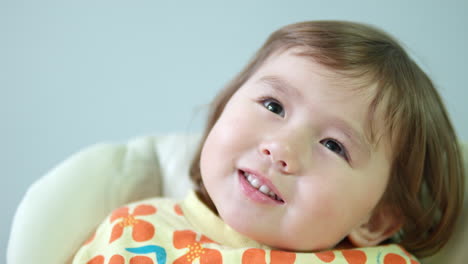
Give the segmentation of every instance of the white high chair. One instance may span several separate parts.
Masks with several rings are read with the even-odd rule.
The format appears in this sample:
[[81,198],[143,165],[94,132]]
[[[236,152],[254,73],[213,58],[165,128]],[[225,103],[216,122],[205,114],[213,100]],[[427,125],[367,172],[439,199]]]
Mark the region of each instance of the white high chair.
[[[199,135],[171,134],[172,135],[141,137],[122,144],[99,144],[88,148],[67,159],[41,178],[30,187],[19,206],[14,218],[7,251],[7,264],[37,263],[42,264],[61,264],[69,262],[76,251],[98,225],[113,209],[130,202],[154,196],[165,196],[182,200],[191,186],[189,179],[188,170],[194,151],[198,145]],[[463,214],[458,224],[455,235],[444,249],[433,257],[422,260],[424,264],[447,263],[458,264],[467,263],[468,257],[468,193],[465,198]],[[464,144],[465,166],[468,169],[468,145]],[[465,188],[468,192],[468,179]]]

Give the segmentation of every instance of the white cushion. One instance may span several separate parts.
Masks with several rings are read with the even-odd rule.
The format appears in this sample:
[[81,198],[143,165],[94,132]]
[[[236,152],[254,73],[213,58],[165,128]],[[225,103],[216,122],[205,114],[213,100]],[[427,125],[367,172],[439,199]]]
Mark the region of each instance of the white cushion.
[[66,160],[35,182],[28,190],[18,208],[14,217],[7,252],[7,263],[12,264],[36,263],[59,264],[66,263],[106,215],[116,208],[127,203],[149,197],[163,195],[179,199],[183,198],[190,186],[188,171],[189,164],[198,140],[196,135],[180,135],[175,134],[166,136],[154,136],[138,138],[125,144],[100,144],[84,149]]
[[[199,140],[200,135],[172,134],[173,135],[141,137],[122,144],[99,144],[88,148],[74,155],[57,166],[30,187],[19,206],[15,215],[7,251],[7,263],[12,264],[36,263],[59,264],[67,263],[76,251],[105,216],[117,207],[130,202],[154,196],[164,196],[182,199],[191,187],[188,170]],[[468,204],[466,196],[464,214],[459,224],[455,237],[443,251],[423,263],[461,263],[461,258],[466,259],[466,251],[460,249],[468,243],[467,225],[468,221]],[[466,166],[468,169],[468,157],[465,157]],[[468,146],[465,146],[465,153],[468,153]]]

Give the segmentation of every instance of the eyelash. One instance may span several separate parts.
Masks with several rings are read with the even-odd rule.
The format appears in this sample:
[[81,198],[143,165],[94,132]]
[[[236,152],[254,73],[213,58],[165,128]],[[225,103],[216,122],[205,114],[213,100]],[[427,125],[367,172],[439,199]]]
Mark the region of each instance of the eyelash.
[[338,145],[338,146],[341,150],[342,151],[338,152],[331,150],[333,149],[327,148],[331,151],[335,153],[343,158],[347,161],[349,162],[349,156],[347,151],[343,144],[338,141],[338,140],[331,138],[327,138],[320,141],[326,148],[326,142],[333,142]]
[[[285,112],[284,108],[280,102],[276,99],[272,97],[264,97],[259,100],[259,101],[262,105],[264,108],[273,113],[281,116],[282,117],[286,116],[285,115],[284,111]],[[331,149],[327,147],[329,150],[340,156],[344,159],[349,162],[349,156],[347,151],[343,144],[337,140],[332,138],[327,138],[320,141],[320,143],[326,147],[326,142],[333,142],[339,147],[341,151],[339,152],[334,151]],[[267,105],[268,102],[271,102],[277,104],[281,107],[281,113],[279,114],[269,109]]]
[[[282,117],[286,116],[285,115],[285,111],[283,106],[280,101],[272,97],[264,97],[259,100],[263,107],[264,107],[269,111]],[[269,109],[267,105],[265,105],[269,102],[274,103],[280,106],[282,111],[280,112],[282,113],[277,113]]]

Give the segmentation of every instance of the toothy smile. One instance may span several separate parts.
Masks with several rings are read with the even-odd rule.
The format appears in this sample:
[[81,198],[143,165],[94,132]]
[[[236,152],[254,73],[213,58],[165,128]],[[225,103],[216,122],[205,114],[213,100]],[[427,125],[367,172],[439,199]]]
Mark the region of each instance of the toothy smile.
[[284,203],[284,201],[274,192],[256,176],[245,171],[240,170],[241,173],[245,178],[250,185],[251,186],[259,191],[265,195],[279,202]]

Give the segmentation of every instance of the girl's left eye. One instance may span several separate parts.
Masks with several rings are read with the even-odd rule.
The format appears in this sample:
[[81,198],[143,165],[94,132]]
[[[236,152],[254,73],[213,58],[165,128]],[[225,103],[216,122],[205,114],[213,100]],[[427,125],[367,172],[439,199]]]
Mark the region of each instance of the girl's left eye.
[[274,113],[283,117],[285,115],[283,106],[277,101],[273,99],[266,99],[262,101],[263,106],[268,110]]
[[341,143],[333,139],[328,139],[330,138],[320,141],[321,145],[322,144],[327,148],[333,152],[341,156],[346,160],[348,160],[348,156],[345,148]]

